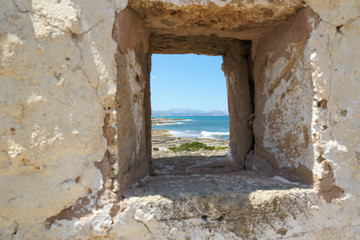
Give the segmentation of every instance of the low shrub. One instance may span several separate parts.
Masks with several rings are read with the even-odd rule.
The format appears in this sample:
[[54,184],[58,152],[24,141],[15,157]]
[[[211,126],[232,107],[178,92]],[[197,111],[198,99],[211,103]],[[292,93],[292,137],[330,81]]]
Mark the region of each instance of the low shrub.
[[170,147],[168,148],[174,152],[185,151],[197,151],[201,149],[212,150],[218,150],[227,149],[227,147],[221,147],[207,146],[206,144],[199,142],[193,142],[189,143],[185,143],[179,146],[175,147]]
[[229,148],[227,147],[215,147],[214,151],[215,150],[224,150]]

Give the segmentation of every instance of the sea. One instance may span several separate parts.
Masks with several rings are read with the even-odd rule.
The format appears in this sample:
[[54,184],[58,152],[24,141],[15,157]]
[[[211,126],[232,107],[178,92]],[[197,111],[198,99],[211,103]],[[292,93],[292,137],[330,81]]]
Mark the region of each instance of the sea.
[[190,138],[206,138],[222,140],[229,140],[229,116],[151,116],[154,118],[160,118],[164,117],[170,119],[179,119],[169,124],[157,125],[153,125],[152,128],[155,129],[169,130],[170,134],[174,135],[175,137]]

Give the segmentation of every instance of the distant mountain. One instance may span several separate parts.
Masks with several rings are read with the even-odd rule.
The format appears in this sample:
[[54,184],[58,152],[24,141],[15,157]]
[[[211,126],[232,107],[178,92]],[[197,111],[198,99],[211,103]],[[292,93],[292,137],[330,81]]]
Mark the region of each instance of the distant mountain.
[[197,110],[186,108],[174,108],[176,109],[164,110],[153,110],[152,112],[152,116],[228,116],[228,113],[223,111],[218,111],[214,110],[210,111],[205,111]]

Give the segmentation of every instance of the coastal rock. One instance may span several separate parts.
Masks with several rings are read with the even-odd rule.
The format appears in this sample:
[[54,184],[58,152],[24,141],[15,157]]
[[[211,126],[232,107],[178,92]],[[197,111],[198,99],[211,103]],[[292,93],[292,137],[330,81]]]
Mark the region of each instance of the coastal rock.
[[[0,238],[5,239],[304,239],[359,239],[360,166],[359,161],[360,103],[360,48],[360,2],[356,0],[256,0],[252,1],[230,0],[109,0],[105,1],[83,0],[10,0],[0,1]],[[202,165],[191,166],[193,173],[171,176],[145,176],[153,174],[151,133],[150,79],[152,53],[192,53],[224,56],[224,69],[229,83],[232,126],[237,126],[230,133],[231,158],[239,168],[244,167],[246,153],[252,150],[271,164],[274,175],[295,176],[304,181],[294,182],[278,176],[270,178],[252,171],[209,166],[202,172]],[[239,69],[248,75],[239,88]],[[256,159],[260,164],[267,165],[263,159]]]

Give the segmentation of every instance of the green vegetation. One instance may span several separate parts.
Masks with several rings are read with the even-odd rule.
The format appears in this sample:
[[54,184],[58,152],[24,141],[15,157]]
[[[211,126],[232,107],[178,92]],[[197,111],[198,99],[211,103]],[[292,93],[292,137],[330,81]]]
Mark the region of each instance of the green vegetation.
[[214,151],[215,150],[223,150],[229,148],[227,147],[215,147]]
[[189,143],[186,143],[176,147],[170,147],[168,148],[174,152],[185,151],[197,151],[201,149],[212,150],[220,150],[227,149],[227,147],[221,147],[207,146],[206,144],[199,142],[193,142]]
[[152,149],[155,151],[159,151],[159,148],[155,147]]

